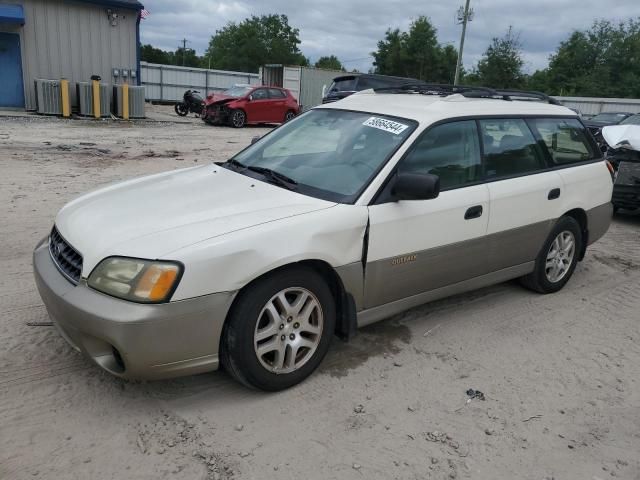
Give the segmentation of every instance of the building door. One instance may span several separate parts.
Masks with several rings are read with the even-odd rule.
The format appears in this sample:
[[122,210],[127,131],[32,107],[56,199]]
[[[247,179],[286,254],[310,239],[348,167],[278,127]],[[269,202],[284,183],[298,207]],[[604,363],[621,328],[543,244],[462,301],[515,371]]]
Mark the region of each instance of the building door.
[[24,91],[20,47],[20,38],[18,34],[12,33],[4,33],[0,32],[0,64],[3,68],[0,68],[0,107],[24,107]]

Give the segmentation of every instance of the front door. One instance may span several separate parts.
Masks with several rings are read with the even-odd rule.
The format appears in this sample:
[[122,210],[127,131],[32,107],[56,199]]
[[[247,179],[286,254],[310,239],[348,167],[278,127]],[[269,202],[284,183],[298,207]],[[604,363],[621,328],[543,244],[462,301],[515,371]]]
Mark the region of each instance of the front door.
[[251,94],[251,100],[246,104],[247,114],[247,122],[265,122],[269,121],[270,100],[268,94],[268,90],[265,88],[260,88],[255,90]]
[[428,200],[394,201],[392,197],[369,207],[370,224],[365,281],[365,308],[370,308],[472,278],[487,273],[486,238],[489,215],[489,189],[482,181],[482,167],[479,140],[476,121],[471,120],[451,122],[433,127],[420,137],[398,166],[398,172],[437,174],[440,178],[442,192],[436,199]]
[[18,34],[12,33],[0,33],[0,107],[24,107],[24,91],[20,47],[20,38]]

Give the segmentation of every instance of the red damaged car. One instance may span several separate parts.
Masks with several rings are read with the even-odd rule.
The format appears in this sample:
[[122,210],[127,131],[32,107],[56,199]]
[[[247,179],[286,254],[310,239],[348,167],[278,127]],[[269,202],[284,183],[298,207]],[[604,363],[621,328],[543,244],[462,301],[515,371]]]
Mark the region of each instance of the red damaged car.
[[209,95],[206,99],[202,117],[205,122],[214,125],[228,124],[236,128],[241,128],[247,124],[272,123],[283,123],[295,117],[299,111],[298,103],[288,90],[276,87],[241,85],[237,85],[219,94]]

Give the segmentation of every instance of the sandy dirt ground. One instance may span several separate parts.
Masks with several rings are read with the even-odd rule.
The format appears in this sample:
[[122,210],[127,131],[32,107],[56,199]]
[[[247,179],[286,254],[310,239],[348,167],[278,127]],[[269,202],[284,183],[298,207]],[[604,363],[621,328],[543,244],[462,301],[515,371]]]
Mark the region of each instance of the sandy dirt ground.
[[[160,382],[128,382],[112,377],[71,349],[51,325],[32,278],[32,247],[49,232],[56,211],[76,195],[119,179],[225,159],[249,143],[251,137],[268,131],[264,128],[233,129],[208,127],[194,118],[183,123],[66,121],[29,117],[0,119],[0,479],[437,479],[640,479],[640,216],[618,215],[607,235],[591,248],[565,290],[543,297],[510,282],[420,307],[362,330],[348,345],[336,339],[319,372],[295,388],[273,395],[247,390],[220,372]],[[482,390],[486,399],[468,399],[468,388]]]

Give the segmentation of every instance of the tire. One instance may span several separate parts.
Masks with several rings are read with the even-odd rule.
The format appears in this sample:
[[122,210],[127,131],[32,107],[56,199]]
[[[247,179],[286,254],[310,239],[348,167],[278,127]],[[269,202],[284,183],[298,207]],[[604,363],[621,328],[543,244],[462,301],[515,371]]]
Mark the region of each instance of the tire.
[[[535,270],[530,274],[521,278],[521,283],[526,287],[534,291],[545,294],[557,292],[564,287],[572,275],[577,264],[579,255],[582,250],[582,230],[578,222],[572,217],[565,216],[560,218],[550,233],[535,261]],[[573,242],[572,248],[568,247],[571,241]]]
[[186,116],[189,112],[189,108],[188,107],[185,103],[181,102],[182,103],[177,103],[174,107],[175,113],[182,117]]
[[235,109],[230,111],[229,117],[229,121],[232,127],[237,128],[243,128],[246,124],[246,114],[243,110]]
[[284,123],[286,123],[293,119],[296,115],[294,111],[290,110],[286,112],[284,120]]
[[[330,290],[323,278],[309,267],[296,267],[280,271],[259,280],[241,293],[228,318],[223,331],[221,350],[221,362],[225,369],[237,380],[247,386],[267,391],[279,391],[290,387],[302,381],[316,369],[328,351],[335,327],[335,302]],[[302,314],[286,313],[281,299],[283,295],[292,310],[297,307],[296,302],[304,298],[300,309]]]

